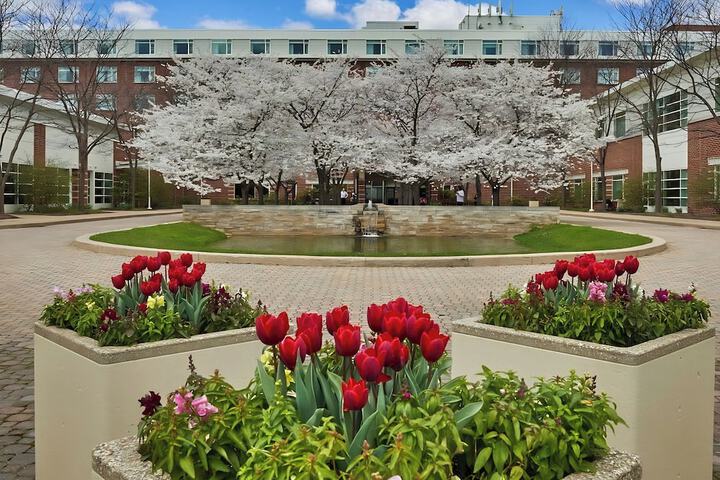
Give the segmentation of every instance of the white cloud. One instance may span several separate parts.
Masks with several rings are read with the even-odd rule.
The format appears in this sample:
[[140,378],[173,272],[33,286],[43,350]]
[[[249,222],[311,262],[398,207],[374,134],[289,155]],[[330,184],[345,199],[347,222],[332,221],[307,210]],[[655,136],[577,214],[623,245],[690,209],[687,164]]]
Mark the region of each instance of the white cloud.
[[338,16],[336,0],[305,0],[305,11],[309,16],[313,17],[330,19],[335,18]]
[[285,19],[280,27],[284,29],[295,30],[309,30],[314,28],[310,22],[293,20],[289,19]]
[[155,29],[160,28],[159,23],[152,18],[155,14],[157,10],[153,5],[129,0],[115,1],[111,7],[112,14],[126,21],[135,28],[140,29]]
[[198,21],[197,25],[199,28],[212,29],[249,29],[254,27],[242,20],[215,19],[213,18],[206,17]]
[[362,0],[351,8],[350,13],[346,19],[353,27],[358,28],[364,27],[367,21],[394,21],[400,18],[401,10],[397,3],[391,0]]

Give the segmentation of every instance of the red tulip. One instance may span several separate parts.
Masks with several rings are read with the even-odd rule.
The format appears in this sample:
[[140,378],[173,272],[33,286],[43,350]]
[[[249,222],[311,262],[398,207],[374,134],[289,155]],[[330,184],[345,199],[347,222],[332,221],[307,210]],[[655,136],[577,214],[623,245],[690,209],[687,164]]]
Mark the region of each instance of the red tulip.
[[557,288],[559,284],[559,280],[554,272],[547,272],[543,279],[543,286],[545,290],[553,290]]
[[182,280],[182,284],[187,287],[192,287],[198,280],[192,273],[186,272],[184,273],[183,273],[181,278]]
[[298,335],[303,334],[305,335],[306,346],[309,354],[317,353],[322,347],[322,316],[316,313],[304,313],[299,317],[297,319],[297,329]]
[[147,265],[147,261],[148,257],[139,255],[130,260],[130,264],[135,272],[136,273],[140,273],[145,269]]
[[255,324],[256,326],[256,333],[261,342],[270,346],[276,345],[286,336],[289,329],[289,320],[286,312],[282,312],[276,317],[267,313],[263,314],[256,318]]
[[360,410],[367,404],[369,391],[364,380],[356,380],[351,378],[346,382],[342,382],[343,406],[343,412],[353,411]]
[[125,280],[132,280],[135,274],[134,268],[128,263],[123,263],[122,266],[122,272],[121,274]]
[[203,262],[196,262],[193,266],[192,273],[199,279],[203,276],[206,270],[206,264]]
[[146,282],[141,282],[140,289],[143,294],[144,295],[148,297],[159,290],[159,286],[156,282],[150,281],[144,281]]
[[171,255],[170,253],[166,251],[163,251],[158,253],[157,257],[161,260],[162,265],[167,265],[170,263],[171,259]]
[[623,262],[626,272],[631,275],[637,272],[639,268],[639,261],[636,257],[632,256],[626,256]]
[[387,305],[390,306],[393,311],[404,313],[407,313],[409,305],[406,299],[402,297],[398,297],[398,298],[391,302]]
[[614,280],[615,276],[615,272],[614,268],[612,269],[606,269],[608,268],[601,270],[597,275],[599,280],[605,282],[611,282]]
[[567,270],[568,270],[569,262],[565,260],[557,260],[555,263],[554,271],[558,279],[562,279],[562,278]]
[[407,318],[406,329],[407,338],[414,344],[419,344],[422,333],[430,328],[433,323],[430,318],[430,315],[426,313],[421,313],[416,315],[412,315]]
[[618,277],[624,274],[625,272],[625,267],[623,263],[621,262],[617,262],[614,269],[615,273]]
[[307,348],[302,338],[295,338],[288,336],[278,344],[278,352],[280,359],[287,368],[291,370],[295,370],[298,354],[299,353],[301,362],[303,362],[307,353]]
[[590,267],[583,267],[585,268],[580,268],[579,271],[578,276],[581,281],[586,281],[590,280],[592,276],[592,271],[591,273]]
[[336,331],[334,335],[336,352],[340,355],[348,357],[356,354],[360,347],[361,342],[360,327],[348,324],[346,325],[341,325]]
[[143,314],[146,314],[147,312],[147,304],[145,303],[140,303],[138,306],[138,311]]
[[406,337],[407,321],[405,314],[397,312],[390,312],[385,315],[383,322],[383,331],[389,333],[389,334],[402,340]]
[[403,342],[386,332],[379,335],[376,341],[375,347],[379,357],[384,359],[384,366],[391,368],[396,371],[401,371],[409,359],[409,349]]
[[367,321],[369,326],[371,330],[377,333],[381,333],[383,330],[383,307],[375,304],[371,304],[367,310]]
[[158,271],[161,267],[161,262],[159,258],[155,257],[148,257],[147,260],[147,268],[150,272],[154,272]]
[[116,275],[111,277],[112,282],[114,287],[119,290],[125,287],[125,279],[124,277],[121,273],[120,275]]
[[424,309],[424,307],[420,305],[417,306],[408,304],[407,313],[408,316],[414,315],[416,316],[425,314]]
[[182,264],[186,267],[190,267],[191,266],[193,262],[193,258],[192,254],[188,253],[185,253],[180,255],[180,260]]
[[378,354],[374,346],[361,351],[356,355],[354,360],[360,377],[366,381],[370,382],[383,383],[391,379],[390,377],[382,372],[384,362],[384,358]]
[[579,275],[579,265],[575,263],[569,263],[567,268],[567,272],[570,277],[573,278]]
[[349,324],[350,319],[348,307],[344,305],[345,306],[334,308],[326,313],[326,321],[328,332],[333,336],[335,332],[341,325]]
[[420,346],[423,357],[430,363],[433,363],[440,359],[445,351],[449,338],[449,336],[439,333],[439,327],[436,323],[431,329],[422,334]]
[[308,354],[312,354],[316,353],[320,351],[322,347],[322,330],[313,328],[309,328],[302,331],[298,331],[295,336],[302,339],[305,345]]
[[179,289],[180,285],[177,279],[175,278],[171,278],[168,283],[168,287],[169,289],[172,293],[176,293]]

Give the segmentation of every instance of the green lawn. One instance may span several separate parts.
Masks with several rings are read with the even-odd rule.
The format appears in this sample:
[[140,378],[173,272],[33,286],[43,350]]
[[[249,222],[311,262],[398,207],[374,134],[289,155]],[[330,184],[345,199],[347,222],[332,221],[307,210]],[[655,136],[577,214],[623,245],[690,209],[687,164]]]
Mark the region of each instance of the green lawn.
[[642,236],[580,226],[561,224],[536,227],[526,233],[516,236],[514,240],[484,239],[477,237],[384,237],[380,239],[368,240],[351,237],[282,237],[242,236],[227,238],[222,232],[192,223],[172,223],[122,231],[103,233],[92,236],[92,240],[115,244],[162,249],[233,253],[339,256],[448,256],[557,252],[579,252],[630,247],[650,243],[650,239]]
[[517,243],[538,253],[549,252],[564,252],[614,249],[631,247],[650,243],[651,239],[640,235],[630,234],[584,226],[580,226],[565,224],[558,224],[541,227],[535,227],[528,232],[514,237]]

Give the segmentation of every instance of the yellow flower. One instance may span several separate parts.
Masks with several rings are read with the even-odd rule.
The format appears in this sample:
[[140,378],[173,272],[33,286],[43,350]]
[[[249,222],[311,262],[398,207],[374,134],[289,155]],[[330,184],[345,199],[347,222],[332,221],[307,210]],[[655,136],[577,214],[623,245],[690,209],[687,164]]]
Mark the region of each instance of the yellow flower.
[[87,301],[85,305],[88,310],[92,310],[95,306],[95,303],[91,301],[88,302]]
[[287,369],[285,371],[286,380],[286,384],[289,385],[293,383],[294,381],[294,379],[291,371]]
[[162,295],[158,296],[154,295],[147,299],[147,305],[148,309],[153,309],[163,307],[165,304],[164,298]]

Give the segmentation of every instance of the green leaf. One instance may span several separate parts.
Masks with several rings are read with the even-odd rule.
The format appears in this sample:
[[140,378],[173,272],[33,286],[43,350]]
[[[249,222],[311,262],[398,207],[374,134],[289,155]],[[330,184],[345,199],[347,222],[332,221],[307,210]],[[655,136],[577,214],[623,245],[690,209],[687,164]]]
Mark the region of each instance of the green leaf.
[[264,365],[258,359],[257,364],[258,364],[257,369],[258,375],[260,379],[261,385],[266,401],[270,406],[275,397],[275,384],[273,380],[269,375],[265,369]]
[[492,447],[486,447],[480,451],[477,456],[474,465],[473,469],[473,473],[477,473],[478,471],[482,469],[489,459],[492,453]]
[[519,466],[515,466],[511,469],[510,476],[510,480],[521,480],[524,474],[524,469]]
[[181,468],[191,479],[195,479],[195,470],[193,462],[190,457],[183,457],[179,460],[179,464]]
[[324,409],[320,408],[318,408],[308,420],[309,421],[305,422],[307,425],[315,427],[319,426],[322,422],[323,415],[324,411]]
[[379,413],[376,411],[364,420],[348,449],[348,458],[354,458],[361,453],[363,441],[367,439],[370,434],[375,435],[377,434],[377,426],[376,419]]
[[454,420],[459,430],[465,427],[476,414],[482,409],[483,403],[481,402],[474,402],[467,405],[458,411],[454,415]]
[[419,389],[417,384],[412,374],[409,369],[404,369],[412,395],[417,398],[419,395]]

